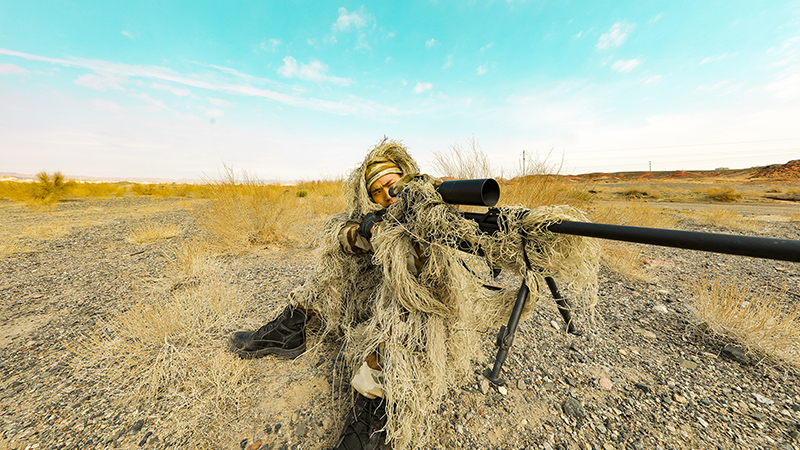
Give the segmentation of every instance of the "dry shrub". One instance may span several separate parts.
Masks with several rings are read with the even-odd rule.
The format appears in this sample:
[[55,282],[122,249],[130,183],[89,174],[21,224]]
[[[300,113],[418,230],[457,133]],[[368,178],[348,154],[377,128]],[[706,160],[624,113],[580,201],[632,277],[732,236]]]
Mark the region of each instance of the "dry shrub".
[[749,217],[745,217],[733,210],[721,207],[715,208],[704,209],[683,213],[687,216],[698,222],[698,224],[720,228],[725,228],[735,230],[756,231],[761,228],[760,221]]
[[222,348],[232,323],[239,321],[243,307],[240,296],[223,270],[223,266],[200,248],[189,244],[175,253],[183,256],[174,264],[186,273],[203,273],[196,283],[169,289],[169,294],[156,292],[146,297],[138,298],[124,310],[112,316],[104,329],[76,337],[65,343],[86,367],[90,367],[110,385],[122,389],[117,401],[147,410],[157,403],[172,413],[163,417],[169,427],[191,439],[195,448],[231,448],[245,430],[242,417],[252,413],[257,397],[253,395],[253,365],[242,363],[240,359]]
[[620,191],[620,195],[628,199],[635,200],[640,199],[647,198],[656,199],[664,197],[658,190],[652,187],[648,187],[641,185],[634,185]]
[[126,190],[122,185],[118,184],[103,182],[94,183],[92,182],[70,182],[68,185],[68,195],[75,197],[86,197],[101,198],[113,196],[116,197],[121,197],[125,195]]
[[162,223],[151,221],[143,221],[133,228],[126,239],[128,242],[136,244],[145,244],[154,242],[159,240],[172,238],[178,236],[181,229],[178,224]]
[[255,246],[264,246],[272,244],[292,244],[296,242],[293,229],[302,215],[298,205],[298,198],[281,186],[264,185],[243,171],[239,182],[232,168],[226,166],[220,180],[210,182],[207,187],[209,201],[203,206],[197,209],[196,214],[200,227],[206,232],[206,237],[213,246],[224,253],[242,253]]
[[723,187],[715,187],[709,188],[705,190],[705,195],[709,198],[713,200],[725,202],[733,202],[737,201],[743,197],[743,193],[729,186],[725,186]]
[[603,241],[601,257],[601,263],[610,270],[625,277],[640,281],[651,282],[655,279],[656,272],[656,268],[645,264],[645,257],[640,247],[630,244],[605,240],[607,241]]
[[799,223],[800,221],[800,213],[794,213],[788,215],[788,219],[790,222]]
[[493,169],[490,161],[488,157],[482,150],[477,140],[474,136],[468,141],[466,147],[459,144],[454,144],[450,146],[447,152],[434,152],[434,159],[433,166],[439,176],[457,179],[464,179],[487,178],[493,176]]
[[725,277],[710,277],[701,274],[694,285],[694,294],[691,301],[697,321],[716,335],[724,338],[733,339],[748,349],[766,357],[775,358],[800,368],[800,307],[788,303],[784,292],[773,292],[767,288],[754,289],[740,279],[732,280]]
[[592,200],[586,184],[560,175],[563,168],[563,160],[558,163],[549,160],[550,153],[542,159],[537,152],[532,161],[525,162],[524,168],[520,163],[520,176],[501,184],[501,191],[502,205],[519,205],[530,208],[541,206],[565,204],[577,207],[584,207]]

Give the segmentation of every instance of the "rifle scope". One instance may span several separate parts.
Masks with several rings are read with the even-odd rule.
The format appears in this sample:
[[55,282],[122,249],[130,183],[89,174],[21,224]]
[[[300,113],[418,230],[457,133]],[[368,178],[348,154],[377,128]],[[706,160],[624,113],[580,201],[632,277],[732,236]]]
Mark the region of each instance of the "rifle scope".
[[436,187],[437,192],[441,195],[444,201],[453,204],[493,207],[498,202],[500,194],[500,190],[498,182],[491,178],[481,179],[453,180],[443,182]]

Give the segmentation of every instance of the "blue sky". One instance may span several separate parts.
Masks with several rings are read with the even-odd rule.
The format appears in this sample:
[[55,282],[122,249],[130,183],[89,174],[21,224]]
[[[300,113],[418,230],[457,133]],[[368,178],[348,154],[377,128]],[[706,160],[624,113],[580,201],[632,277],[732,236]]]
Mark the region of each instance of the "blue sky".
[[257,1],[237,2],[0,0],[0,172],[34,173],[43,170],[98,177],[192,179],[216,176],[224,164],[267,179],[288,180],[329,178],[344,175],[384,135],[403,141],[429,173],[434,153],[475,138],[502,175],[514,175],[523,152],[564,162],[566,173],[633,170],[736,168],[787,162],[800,157],[800,1],[614,1],[605,5],[592,1],[411,1],[401,2]]

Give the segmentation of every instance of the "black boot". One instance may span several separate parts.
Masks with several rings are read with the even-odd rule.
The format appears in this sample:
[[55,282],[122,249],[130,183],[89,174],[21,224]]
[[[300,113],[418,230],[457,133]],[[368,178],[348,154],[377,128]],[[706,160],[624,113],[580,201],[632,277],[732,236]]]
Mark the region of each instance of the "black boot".
[[293,358],[304,352],[306,348],[305,328],[308,316],[302,309],[289,305],[272,321],[255,331],[242,331],[233,333],[230,337],[228,342],[229,348],[232,352],[245,359],[259,358],[271,354],[289,358]]
[[386,442],[386,433],[383,429],[386,424],[385,402],[383,398],[370,399],[357,393],[358,397],[354,406],[348,414],[342,434],[333,450],[382,450],[387,449]]

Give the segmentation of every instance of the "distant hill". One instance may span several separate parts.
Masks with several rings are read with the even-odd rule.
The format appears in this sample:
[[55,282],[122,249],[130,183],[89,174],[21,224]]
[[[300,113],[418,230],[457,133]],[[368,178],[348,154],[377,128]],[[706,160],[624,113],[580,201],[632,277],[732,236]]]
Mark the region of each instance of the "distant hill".
[[780,164],[742,169],[731,169],[723,168],[712,170],[664,171],[655,171],[651,172],[645,171],[623,172],[592,173],[570,176],[572,178],[586,180],[617,180],[654,179],[658,180],[669,179],[695,179],[718,178],[743,179],[800,179],[800,160],[793,160],[784,164]]

